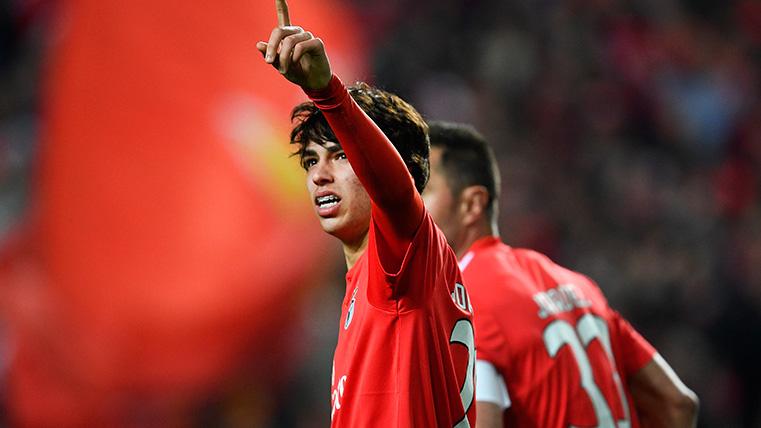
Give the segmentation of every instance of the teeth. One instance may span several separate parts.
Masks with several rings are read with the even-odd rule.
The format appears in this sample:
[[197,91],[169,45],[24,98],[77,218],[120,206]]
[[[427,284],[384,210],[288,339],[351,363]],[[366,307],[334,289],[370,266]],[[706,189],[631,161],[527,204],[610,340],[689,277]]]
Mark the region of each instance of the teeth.
[[325,195],[327,196],[323,196],[316,198],[316,200],[317,204],[322,208],[328,208],[337,205],[340,200],[336,195]]

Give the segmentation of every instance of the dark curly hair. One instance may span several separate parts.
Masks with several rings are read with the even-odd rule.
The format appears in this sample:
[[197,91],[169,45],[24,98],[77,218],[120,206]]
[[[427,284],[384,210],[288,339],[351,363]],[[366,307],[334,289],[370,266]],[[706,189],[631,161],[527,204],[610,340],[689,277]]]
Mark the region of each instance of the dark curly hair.
[[[396,95],[370,86],[365,83],[359,82],[347,88],[350,94],[360,107],[377,125],[389,139],[401,156],[414,180],[417,191],[421,194],[429,178],[429,161],[430,145],[428,135],[428,126],[422,116],[409,104]],[[296,106],[291,113],[291,120],[297,122],[290,134],[291,143],[299,146],[294,155],[303,158],[305,149],[310,141],[322,145],[331,142],[340,144],[321,111],[311,102],[305,102]]]

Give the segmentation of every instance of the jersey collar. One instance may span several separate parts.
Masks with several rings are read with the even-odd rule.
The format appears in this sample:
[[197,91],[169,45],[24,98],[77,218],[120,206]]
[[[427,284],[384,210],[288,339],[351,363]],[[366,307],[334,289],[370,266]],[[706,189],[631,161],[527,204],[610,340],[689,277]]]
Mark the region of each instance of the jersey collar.
[[464,255],[458,262],[459,267],[461,271],[464,271],[473,259],[477,251],[484,248],[494,245],[500,242],[500,238],[496,236],[486,236],[479,239],[475,241]]

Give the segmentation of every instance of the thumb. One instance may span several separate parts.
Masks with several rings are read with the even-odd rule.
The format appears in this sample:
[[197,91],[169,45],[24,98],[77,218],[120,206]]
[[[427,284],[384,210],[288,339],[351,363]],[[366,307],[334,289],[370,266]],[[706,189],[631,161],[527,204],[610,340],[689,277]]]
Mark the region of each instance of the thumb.
[[266,52],[268,45],[267,43],[262,41],[258,41],[256,44],[256,48],[261,52],[263,56],[266,55]]

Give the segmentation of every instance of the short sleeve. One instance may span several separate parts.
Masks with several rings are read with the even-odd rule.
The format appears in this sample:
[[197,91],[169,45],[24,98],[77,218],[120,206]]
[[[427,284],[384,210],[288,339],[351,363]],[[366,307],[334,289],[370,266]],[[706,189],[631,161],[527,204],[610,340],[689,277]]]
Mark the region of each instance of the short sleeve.
[[476,400],[480,402],[488,402],[496,405],[503,411],[512,405],[503,376],[497,370],[495,366],[489,362],[481,359],[477,360],[475,369],[476,373]]
[[620,369],[628,376],[638,371],[652,360],[656,352],[654,347],[635,330],[628,321],[623,318],[617,311],[611,309],[611,326],[615,332],[619,351],[616,358],[620,365]]
[[507,365],[509,356],[506,339],[500,325],[492,314],[485,308],[474,307],[474,322],[476,334],[475,340],[477,353],[479,360],[488,361],[496,367],[498,371],[503,372],[508,369]]

